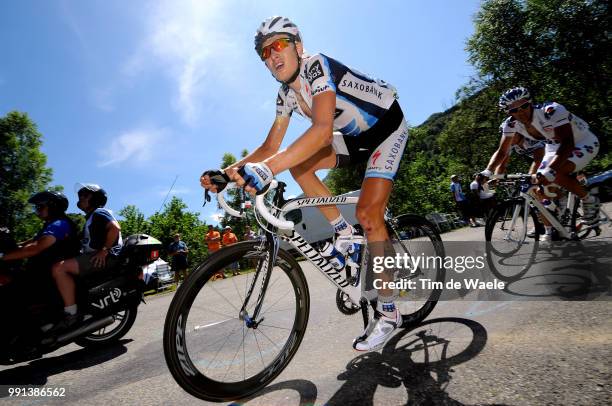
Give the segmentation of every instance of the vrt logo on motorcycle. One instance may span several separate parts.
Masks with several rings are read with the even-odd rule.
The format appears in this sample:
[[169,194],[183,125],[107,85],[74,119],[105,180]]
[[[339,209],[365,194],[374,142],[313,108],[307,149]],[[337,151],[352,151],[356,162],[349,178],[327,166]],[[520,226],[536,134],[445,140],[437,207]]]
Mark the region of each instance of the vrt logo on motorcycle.
[[105,308],[110,304],[119,302],[120,299],[122,295],[122,291],[118,288],[114,288],[113,290],[109,292],[109,295],[105,296],[106,297],[100,299],[97,303],[92,302],[91,305],[99,309],[103,309]]

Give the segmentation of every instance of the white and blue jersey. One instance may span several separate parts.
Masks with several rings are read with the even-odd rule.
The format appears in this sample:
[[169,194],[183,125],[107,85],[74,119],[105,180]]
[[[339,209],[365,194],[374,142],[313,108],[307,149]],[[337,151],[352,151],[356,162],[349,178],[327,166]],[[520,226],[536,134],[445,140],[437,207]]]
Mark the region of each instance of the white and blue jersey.
[[[332,91],[336,93],[336,109],[334,119],[334,130],[346,135],[356,136],[372,127],[387,111],[397,98],[396,88],[381,80],[372,78],[333,59],[322,54],[318,54],[313,56],[304,58],[299,76],[301,80],[301,88],[300,95],[310,110],[312,106],[312,98],[318,94],[327,91]],[[294,91],[285,85],[281,85],[277,99],[277,115],[290,116],[294,111],[303,116],[309,118],[311,113],[304,110],[298,101]]]
[[336,60],[322,54],[303,57],[299,75],[300,85],[299,95],[287,85],[282,85],[278,93],[276,104],[276,116],[290,117],[294,111],[306,118],[311,119],[313,97],[324,92],[335,92],[336,102],[333,126],[334,127],[333,148],[336,154],[337,162],[336,166],[341,167],[361,162],[368,162],[365,177],[376,177],[394,180],[408,137],[408,128],[397,100],[397,91],[393,86],[382,80],[373,78],[347,66]]

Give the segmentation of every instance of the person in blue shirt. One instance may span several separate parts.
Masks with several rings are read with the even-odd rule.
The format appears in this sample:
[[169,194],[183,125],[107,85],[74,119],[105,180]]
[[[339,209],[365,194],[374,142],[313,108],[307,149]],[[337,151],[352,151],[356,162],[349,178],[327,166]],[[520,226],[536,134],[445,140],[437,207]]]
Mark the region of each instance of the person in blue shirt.
[[118,256],[122,247],[122,240],[119,224],[110,211],[104,207],[107,201],[106,191],[96,184],[79,184],[77,186],[79,199],[77,206],[85,212],[86,222],[83,229],[83,238],[81,242],[81,254],[73,258],[60,261],[53,265],[52,270],[53,277],[64,302],[65,318],[52,329],[55,331],[70,327],[80,321],[76,301],[76,289],[74,276],[84,277],[94,273],[111,269],[117,265],[119,261]]
[[40,231],[31,239],[21,243],[19,248],[9,253],[0,253],[0,260],[9,261],[29,258],[28,268],[50,268],[53,263],[74,255],[78,252],[78,240],[75,224],[67,217],[65,212],[68,207],[68,200],[62,192],[46,190],[33,195],[28,201],[33,207],[36,214],[44,223]]
[[475,220],[470,214],[468,201],[462,191],[462,189],[458,175],[452,175],[451,178],[450,190],[457,208],[462,217],[463,221],[467,223],[469,218],[470,227],[477,227],[478,225]]
[[188,266],[187,253],[188,255],[188,247],[184,242],[180,240],[181,235],[177,232],[174,236],[174,241],[169,245],[168,252],[172,259],[172,266],[174,273],[175,282],[178,286],[181,274],[183,279],[186,277],[186,273]]

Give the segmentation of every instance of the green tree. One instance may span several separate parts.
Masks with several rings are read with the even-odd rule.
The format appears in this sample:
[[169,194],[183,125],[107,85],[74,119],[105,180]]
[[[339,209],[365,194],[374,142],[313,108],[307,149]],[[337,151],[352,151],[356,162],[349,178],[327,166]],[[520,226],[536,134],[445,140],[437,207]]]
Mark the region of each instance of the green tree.
[[46,167],[47,160],[45,154],[40,149],[42,142],[42,136],[35,125],[25,113],[13,111],[0,119],[0,225],[6,226],[14,232],[17,240],[30,239],[40,226],[40,222],[28,206],[27,201],[32,194],[45,189],[51,180],[52,170]]
[[119,221],[121,228],[122,237],[126,237],[133,234],[142,233],[149,233],[149,223],[145,221],[145,217],[143,213],[137,208],[133,205],[128,205],[120,210],[118,214],[124,219]]
[[[257,229],[256,222],[250,210],[245,210],[245,217],[241,218],[233,217],[226,213],[224,215],[220,222],[221,227],[230,226],[233,232],[237,236],[239,240],[242,240],[245,230],[245,225],[250,225],[254,231]],[[226,200],[231,207],[239,209],[244,191],[240,189],[234,189],[223,193],[227,194]],[[236,156],[230,153],[225,153],[222,158],[221,167],[224,168],[237,162]],[[247,149],[242,149],[241,154],[242,158],[246,157],[249,153]],[[248,194],[244,194],[245,200],[250,200],[250,196]]]
[[[197,265],[203,261],[207,252],[207,248],[204,242],[204,237],[206,233],[206,224],[199,219],[199,213],[190,212],[186,210],[187,206],[181,199],[174,196],[170,202],[165,204],[162,212],[154,214],[148,218],[148,233],[158,239],[163,243],[162,255],[168,260],[167,253],[167,248],[172,241],[175,233],[181,233],[181,239],[189,246],[189,259],[192,267]],[[123,212],[127,207],[121,210]]]

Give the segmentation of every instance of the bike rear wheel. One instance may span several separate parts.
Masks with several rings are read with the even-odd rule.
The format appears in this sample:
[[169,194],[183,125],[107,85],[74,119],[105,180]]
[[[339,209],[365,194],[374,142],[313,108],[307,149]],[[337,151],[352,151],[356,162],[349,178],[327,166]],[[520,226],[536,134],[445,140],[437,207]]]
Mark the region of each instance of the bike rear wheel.
[[[309,293],[305,278],[299,265],[290,254],[283,250],[279,250],[275,263],[268,269],[267,262],[274,250],[267,242],[247,241],[226,247],[213,255],[190,275],[177,292],[169,308],[164,327],[164,352],[167,364],[174,378],[184,390],[196,397],[210,401],[229,401],[246,397],[260,390],[281,373],[297,351],[306,329],[309,311]],[[241,275],[215,281],[210,277],[241,258],[257,263],[255,270],[243,270]],[[263,289],[262,309],[257,320],[251,318]]]
[[[397,274],[395,280],[406,283],[411,280],[415,285],[416,289],[407,287],[399,289],[399,296],[396,304],[402,316],[402,327],[409,327],[422,322],[433,310],[441,296],[446,272],[444,266],[438,260],[431,266],[420,266],[413,272],[407,269],[400,269]],[[445,258],[444,246],[441,239],[433,224],[420,216],[412,215],[405,215],[395,218],[388,226],[390,238],[393,244],[396,253],[402,256],[406,253],[409,257],[424,256],[440,258]],[[433,283],[422,284],[427,279]]]

